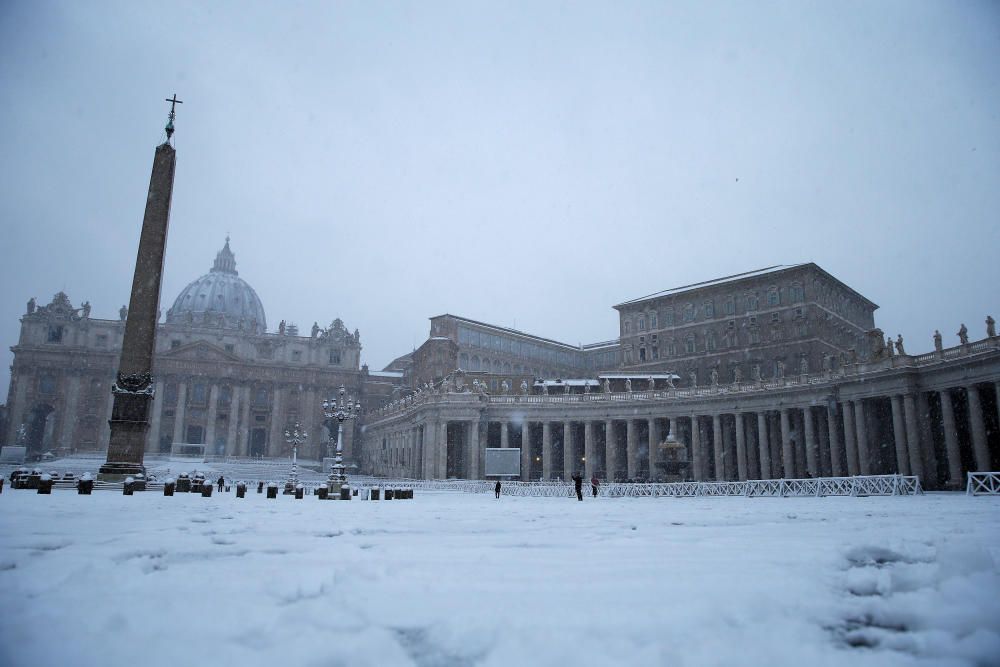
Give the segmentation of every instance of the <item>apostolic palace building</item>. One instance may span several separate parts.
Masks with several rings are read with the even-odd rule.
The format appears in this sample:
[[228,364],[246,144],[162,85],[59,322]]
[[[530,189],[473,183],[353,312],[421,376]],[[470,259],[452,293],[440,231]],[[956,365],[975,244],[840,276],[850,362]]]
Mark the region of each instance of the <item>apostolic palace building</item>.
[[[877,305],[813,263],[773,267],[659,292],[618,304],[619,331],[613,339],[588,345],[572,345],[449,314],[431,317],[428,340],[378,373],[361,364],[359,331],[350,332],[339,319],[302,333],[286,322],[268,332],[264,308],[254,290],[239,277],[228,239],[210,271],[183,289],[159,325],[154,375],[157,382],[147,452],[194,451],[216,456],[273,457],[288,455],[283,430],[297,421],[313,434],[324,432],[320,402],[342,385],[363,404],[364,416],[347,434],[345,457],[373,475],[427,478],[483,478],[485,447],[520,448],[522,479],[566,479],[575,472],[612,480],[735,480],[895,473],[918,475],[925,488],[957,487],[968,470],[1000,470],[1000,339],[989,316],[978,337],[962,325],[951,346],[937,333],[934,353],[907,355],[902,338],[889,341],[873,321]],[[107,448],[112,385],[127,311],[117,320],[91,319],[89,303],[76,306],[61,292],[46,306],[29,302],[14,355],[7,410],[6,445],[21,441],[32,455]],[[310,439],[305,457],[322,458],[325,437]]]

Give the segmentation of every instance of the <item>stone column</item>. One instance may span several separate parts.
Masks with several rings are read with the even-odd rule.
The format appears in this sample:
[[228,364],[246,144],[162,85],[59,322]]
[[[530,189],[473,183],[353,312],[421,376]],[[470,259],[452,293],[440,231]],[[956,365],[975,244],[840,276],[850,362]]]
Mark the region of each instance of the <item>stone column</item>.
[[529,423],[526,419],[521,426],[521,481],[530,481],[531,450],[530,441],[530,432]]
[[575,471],[579,468],[578,462],[575,456],[575,447],[573,446],[572,427],[572,422],[568,421],[563,421],[563,480],[570,480]]
[[979,389],[976,385],[971,384],[966,387],[968,399],[969,418],[972,437],[976,471],[991,471],[991,461],[989,452]]
[[[225,455],[230,456],[237,454],[238,450],[237,435],[242,409],[242,397],[243,387],[234,384],[231,393],[231,402],[229,408],[227,431],[225,450]],[[322,437],[318,428],[313,437],[318,440]],[[320,456],[320,460],[322,457],[322,443],[319,448]]]
[[743,419],[744,427],[745,448],[747,463],[747,479],[761,479],[758,451],[759,452],[757,425],[755,419]]
[[217,416],[217,410],[219,387],[218,383],[212,383],[210,387],[209,398],[205,436],[206,454],[215,455],[215,435]]
[[159,442],[163,407],[164,393],[164,382],[161,380],[157,380],[155,386],[154,400],[150,401],[150,429],[146,444],[146,452],[151,453],[159,452]]
[[639,471],[638,454],[638,445],[636,429],[636,424],[634,419],[626,419],[626,433],[627,445],[626,449],[627,459],[627,475],[630,480],[636,479]]
[[819,449],[818,454],[817,468],[820,477],[830,476],[830,448],[829,427],[827,421],[827,414],[825,410],[822,410],[813,416],[817,419],[816,428]]
[[[270,414],[270,432],[268,442],[265,450],[268,456],[277,456],[282,447],[283,437],[282,435],[284,426],[282,418],[283,400],[284,391],[276,385],[273,392],[273,399]],[[346,439],[346,428],[345,430],[345,441]]]
[[179,382],[178,386],[177,401],[174,418],[173,440],[172,444],[180,443],[184,443],[186,439],[184,427],[186,408],[186,397],[187,391],[186,386],[186,382]]
[[617,474],[617,451],[616,440],[614,432],[613,420],[605,420],[605,443],[606,451],[605,458],[608,481],[613,483]]
[[714,414],[712,417],[712,435],[715,473],[714,477],[716,481],[725,481],[725,453],[724,449],[725,445],[723,441],[722,431],[721,414]]
[[658,467],[660,433],[658,427],[658,421],[654,418],[647,418],[648,436],[648,460],[649,470],[648,479],[652,482],[659,472]]
[[584,422],[584,444],[585,474],[588,481],[594,476],[594,467],[596,456],[596,451],[594,435],[594,427],[595,425],[593,421],[588,420]]
[[705,478],[704,454],[701,445],[699,416],[691,415],[691,444],[693,475],[694,479],[702,482]]
[[867,424],[863,399],[858,399],[854,401],[855,413],[855,426],[856,430],[858,459],[859,470],[861,475],[871,475],[871,463],[868,444],[867,433]]
[[80,377],[72,371],[68,378],[68,384],[63,404],[60,434],[58,441],[58,446],[61,450],[70,451],[73,449],[73,437],[74,427],[77,421],[77,408],[80,383]]
[[437,474],[437,451],[438,447],[437,438],[438,424],[433,421],[428,421],[424,426],[423,451],[423,478],[431,480],[436,478]]
[[241,406],[241,421],[238,427],[237,442],[243,440],[240,451],[242,451],[244,456],[250,457],[250,427],[251,387],[248,385],[243,388],[243,400]]
[[856,433],[853,405],[850,401],[844,401],[842,405],[844,435],[847,467],[849,476],[855,476],[859,474],[858,454],[855,437]]
[[736,447],[737,457],[737,467],[738,479],[745,482],[748,478],[747,470],[748,468],[743,414],[738,412],[734,414],[735,424]]
[[909,457],[907,449],[906,433],[904,424],[902,400],[900,395],[893,395],[890,397],[897,470],[898,474],[903,475],[909,475]]
[[793,444],[791,440],[790,425],[790,415],[788,407],[780,409],[780,424],[782,448],[783,468],[783,474],[786,479],[795,479]]
[[448,420],[444,420],[438,423],[437,436],[437,441],[435,444],[435,449],[437,457],[436,464],[436,475],[438,479],[447,479],[448,475],[447,459],[448,457],[450,424]]
[[551,422],[545,420],[542,424],[542,478],[549,481],[552,477],[553,465],[553,448],[551,426]]
[[827,424],[829,443],[831,470],[831,474],[836,477],[843,476],[844,472],[842,461],[844,454],[843,444],[840,439],[837,427],[837,420],[835,410],[829,406],[827,408]]
[[509,426],[507,421],[505,420],[500,422],[500,448],[509,448],[509,434],[508,430]]
[[952,402],[950,391],[946,389],[940,392],[942,419],[942,424],[945,438],[946,450],[948,460],[949,476],[948,485],[953,488],[961,488],[963,480],[962,473],[962,465]]
[[935,451],[934,429],[931,423],[929,401],[929,392],[921,391],[915,394],[917,424],[919,433],[921,464],[929,483],[933,486],[937,484],[938,468],[938,463]]
[[760,479],[772,479],[771,466],[766,413],[762,412],[757,412],[758,447],[760,464]]
[[468,479],[479,479],[480,425],[478,420],[467,422],[468,435],[467,456],[467,460],[466,464]]
[[814,419],[811,407],[808,406],[803,409],[803,433],[805,445],[806,459],[806,466],[808,475],[814,478],[821,476],[818,465],[817,450],[817,444]]

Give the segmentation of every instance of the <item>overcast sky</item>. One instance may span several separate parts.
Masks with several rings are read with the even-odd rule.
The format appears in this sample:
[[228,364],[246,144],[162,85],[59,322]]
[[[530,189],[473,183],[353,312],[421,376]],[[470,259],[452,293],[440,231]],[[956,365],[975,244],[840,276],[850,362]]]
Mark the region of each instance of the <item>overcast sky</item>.
[[282,318],[307,329],[339,317],[362,333],[363,360],[376,370],[427,339],[429,316],[449,312],[577,344],[616,337],[615,303],[667,288],[777,264],[813,261],[880,305],[875,324],[906,339],[908,352],[927,351],[936,327],[951,345],[961,321],[980,339],[986,313],[1000,317],[997,269],[1000,246],[1000,4],[993,2],[829,2],[645,3],[469,2],[359,3],[5,2],[0,3],[0,398],[7,393],[8,370],[26,301],[33,296],[43,305],[60,289],[76,304],[90,300],[94,317],[112,318],[127,303],[154,147],[162,141],[170,94],[179,94],[176,179],[161,304],[165,312],[185,285],[207,271],[228,232],[240,273],[261,295],[271,331]]

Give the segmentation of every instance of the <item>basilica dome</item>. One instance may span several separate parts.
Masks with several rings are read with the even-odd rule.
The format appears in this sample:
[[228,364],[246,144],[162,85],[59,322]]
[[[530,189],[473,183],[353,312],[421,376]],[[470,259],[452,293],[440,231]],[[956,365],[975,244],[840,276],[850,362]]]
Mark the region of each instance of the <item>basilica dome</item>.
[[200,326],[240,329],[249,332],[260,334],[266,332],[266,317],[261,301],[253,288],[237,275],[234,253],[230,250],[228,236],[225,245],[218,253],[213,267],[210,272],[198,278],[182,290],[171,308],[167,311],[166,322],[172,324],[196,324]]

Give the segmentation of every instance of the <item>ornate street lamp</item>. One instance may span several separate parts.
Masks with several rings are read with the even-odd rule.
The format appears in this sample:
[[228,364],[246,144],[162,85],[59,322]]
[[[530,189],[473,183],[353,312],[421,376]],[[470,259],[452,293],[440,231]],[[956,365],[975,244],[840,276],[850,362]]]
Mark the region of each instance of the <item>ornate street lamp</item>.
[[328,487],[331,494],[338,493],[344,488],[349,488],[343,463],[343,422],[349,419],[355,418],[361,414],[361,404],[350,398],[345,398],[346,391],[344,385],[340,385],[337,398],[324,399],[322,403],[323,412],[329,426],[333,426],[331,421],[336,420],[338,426],[335,458],[328,480]]
[[286,429],[284,433],[286,441],[291,444],[293,449],[292,466],[289,482],[294,490],[298,483],[297,470],[297,449],[299,445],[306,441],[308,433],[300,427],[297,421],[290,429]]

